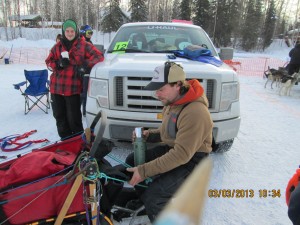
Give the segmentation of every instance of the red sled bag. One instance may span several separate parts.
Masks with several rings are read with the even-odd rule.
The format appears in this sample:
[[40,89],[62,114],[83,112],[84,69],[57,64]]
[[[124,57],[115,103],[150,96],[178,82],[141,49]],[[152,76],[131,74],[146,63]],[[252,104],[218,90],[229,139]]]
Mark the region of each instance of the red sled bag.
[[37,151],[28,154],[24,156],[13,162],[9,169],[0,172],[0,177],[5,177],[5,179],[0,179],[0,190],[10,186],[14,186],[19,184],[23,184],[52,174],[62,170],[68,166],[72,165],[72,164],[76,158],[76,154],[63,151],[52,152],[44,151]]
[[[6,218],[10,224],[23,224],[53,217],[58,215],[71,188],[74,181],[64,184],[64,174],[54,176],[50,176],[72,165],[82,149],[83,143],[82,138],[80,136],[48,146],[30,153],[15,160],[5,163],[0,166],[0,199],[2,211],[5,215],[0,216]],[[83,189],[81,185],[67,213],[69,214],[86,210],[83,202]],[[46,177],[46,179],[41,179]]]
[[[102,139],[105,126],[106,116],[100,111],[96,116],[89,129],[85,129],[85,136],[81,135],[43,147],[21,157],[4,163],[0,165],[0,223],[4,225],[9,224],[18,225],[31,223],[38,224],[55,220],[55,216],[63,217],[67,220],[69,224],[81,224],[95,219],[103,225],[112,225],[109,218],[112,206],[116,200],[123,187],[123,183],[112,180],[101,179],[100,171],[112,178],[116,176],[124,177],[123,173],[114,170],[110,164],[103,157],[107,155],[111,150],[113,146],[109,140]],[[96,136],[93,133],[93,129],[101,116],[101,124]],[[75,217],[70,219],[65,217],[65,212],[62,208],[67,210],[67,214],[73,214],[66,217]],[[74,198],[67,199],[68,194],[75,194]],[[63,204],[72,201],[70,207]],[[72,188],[75,181],[77,187]],[[82,213],[86,214],[84,218],[81,217]],[[61,223],[61,218],[57,221]],[[75,223],[71,222],[74,218]]]
[[[72,183],[60,186],[44,191],[36,193],[32,195],[23,197],[19,199],[11,201],[3,205],[2,209],[10,224],[25,224],[31,222],[49,218],[53,217],[58,215],[70,190],[72,186]],[[58,176],[46,179],[31,185],[20,188],[8,193],[1,196],[1,200],[9,199],[13,199],[17,196],[24,196],[25,193],[29,193],[36,192],[38,187],[39,190],[46,189],[51,186],[60,181],[63,176]],[[67,214],[71,214],[76,212],[80,212],[85,210],[83,202],[82,191],[82,185],[81,185],[67,213]]]

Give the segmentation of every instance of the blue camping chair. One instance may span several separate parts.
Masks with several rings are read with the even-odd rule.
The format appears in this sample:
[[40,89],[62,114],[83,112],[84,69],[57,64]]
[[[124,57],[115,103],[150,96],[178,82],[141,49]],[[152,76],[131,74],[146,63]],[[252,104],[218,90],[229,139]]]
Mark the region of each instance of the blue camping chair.
[[[26,81],[16,84],[14,84],[14,88],[18,90],[20,90],[21,94],[24,96],[25,100],[25,115],[28,114],[31,109],[35,106],[39,108],[47,114],[48,114],[48,109],[50,109],[49,90],[48,69],[43,69],[45,70],[40,70],[30,71],[24,70]],[[46,102],[42,100],[45,95],[46,99]]]

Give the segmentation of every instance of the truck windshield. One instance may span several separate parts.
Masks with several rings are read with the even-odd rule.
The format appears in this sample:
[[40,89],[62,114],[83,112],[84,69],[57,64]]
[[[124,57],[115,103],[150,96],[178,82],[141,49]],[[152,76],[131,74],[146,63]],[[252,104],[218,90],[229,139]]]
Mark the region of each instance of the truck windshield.
[[217,54],[210,40],[205,32],[199,27],[188,27],[169,24],[171,25],[152,25],[130,26],[121,27],[112,41],[108,49],[107,53],[120,52],[130,53],[135,52],[143,52],[147,53],[156,52],[169,53],[175,50],[183,50],[186,46],[191,45],[198,45],[206,48],[211,51],[213,56],[216,56]]

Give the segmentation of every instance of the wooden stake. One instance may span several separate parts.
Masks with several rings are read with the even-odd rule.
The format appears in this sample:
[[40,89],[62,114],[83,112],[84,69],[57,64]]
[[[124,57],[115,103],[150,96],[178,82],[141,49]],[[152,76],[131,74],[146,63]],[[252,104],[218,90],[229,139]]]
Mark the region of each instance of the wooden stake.
[[66,215],[67,212],[75,196],[82,182],[82,176],[80,173],[76,178],[68,195],[64,203],[63,207],[62,207],[58,216],[56,220],[54,225],[61,225],[63,220]]
[[[92,224],[95,225],[97,224],[97,218],[94,217],[97,216],[98,203],[96,202],[95,202],[91,204],[91,214],[92,218],[95,218],[93,219],[92,220]],[[96,184],[94,183],[90,183],[89,186],[90,196],[94,198],[95,200],[96,196],[96,191],[95,193],[96,188]]]
[[86,128],[85,131],[86,140],[89,145],[91,142],[91,129],[90,128]]

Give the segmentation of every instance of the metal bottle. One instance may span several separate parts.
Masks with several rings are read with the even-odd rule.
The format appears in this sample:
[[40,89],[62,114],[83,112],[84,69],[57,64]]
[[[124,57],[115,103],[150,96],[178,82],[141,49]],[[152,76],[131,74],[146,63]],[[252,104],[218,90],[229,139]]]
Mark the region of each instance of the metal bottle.
[[145,161],[145,159],[146,143],[143,137],[143,129],[142,127],[138,127],[136,128],[135,129],[136,137],[133,143],[134,149],[134,160],[135,166],[137,166],[143,164]]

